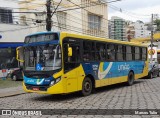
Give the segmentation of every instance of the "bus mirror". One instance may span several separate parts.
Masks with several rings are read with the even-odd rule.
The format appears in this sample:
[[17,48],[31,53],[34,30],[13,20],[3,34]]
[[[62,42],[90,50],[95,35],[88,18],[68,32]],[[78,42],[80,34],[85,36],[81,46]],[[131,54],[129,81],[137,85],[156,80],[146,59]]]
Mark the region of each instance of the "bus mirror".
[[72,47],[68,47],[68,56],[71,57],[72,55]]
[[16,50],[16,58],[18,61],[23,63],[24,61],[23,56],[23,52],[24,48],[22,47],[17,47]]

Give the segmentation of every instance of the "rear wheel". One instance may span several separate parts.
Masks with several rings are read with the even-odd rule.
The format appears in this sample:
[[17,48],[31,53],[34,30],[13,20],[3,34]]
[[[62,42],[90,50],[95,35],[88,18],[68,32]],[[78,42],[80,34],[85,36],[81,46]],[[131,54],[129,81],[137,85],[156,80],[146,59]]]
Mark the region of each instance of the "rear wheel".
[[133,72],[129,72],[128,77],[127,85],[129,86],[133,85],[134,81],[134,73]]
[[160,77],[160,71],[158,71],[158,75],[156,76]]
[[149,78],[152,79],[153,79],[153,73],[150,73],[150,74]]
[[93,89],[93,85],[92,87],[93,84],[90,78],[88,77],[86,77],[83,82],[82,87],[82,95],[85,96],[90,95]]

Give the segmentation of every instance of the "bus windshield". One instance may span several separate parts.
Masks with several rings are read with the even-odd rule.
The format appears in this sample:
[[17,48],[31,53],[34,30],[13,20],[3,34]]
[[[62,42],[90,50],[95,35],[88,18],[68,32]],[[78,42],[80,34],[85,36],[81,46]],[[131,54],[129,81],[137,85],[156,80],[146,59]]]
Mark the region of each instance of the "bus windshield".
[[56,70],[61,68],[61,49],[59,45],[52,45],[46,44],[48,45],[31,46],[25,47],[24,53],[25,65],[25,70],[42,71],[47,71]]

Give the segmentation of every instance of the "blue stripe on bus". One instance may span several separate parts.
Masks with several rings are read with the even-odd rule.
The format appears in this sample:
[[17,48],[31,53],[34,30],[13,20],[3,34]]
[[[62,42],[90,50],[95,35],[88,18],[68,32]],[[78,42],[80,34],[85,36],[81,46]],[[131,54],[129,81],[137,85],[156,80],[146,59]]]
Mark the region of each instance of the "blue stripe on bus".
[[133,70],[135,74],[138,74],[143,73],[144,66],[145,62],[143,61],[132,61],[128,62],[100,62],[102,63],[102,67],[101,69],[100,64],[99,62],[83,63],[82,64],[84,71],[86,75],[90,74],[94,76],[95,79],[100,79],[111,78],[123,76],[127,76],[130,70]]
[[0,48],[9,48],[7,47],[15,48],[19,46],[23,46],[25,44],[23,43],[15,43],[11,42],[13,43],[9,42],[11,43],[0,43]]

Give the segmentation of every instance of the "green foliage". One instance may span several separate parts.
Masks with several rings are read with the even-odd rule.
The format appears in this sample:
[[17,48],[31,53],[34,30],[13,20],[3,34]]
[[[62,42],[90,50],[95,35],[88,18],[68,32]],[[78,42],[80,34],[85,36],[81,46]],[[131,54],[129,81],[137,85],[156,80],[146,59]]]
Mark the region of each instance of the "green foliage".
[[154,22],[157,26],[157,31],[160,31],[160,19],[156,19]]

